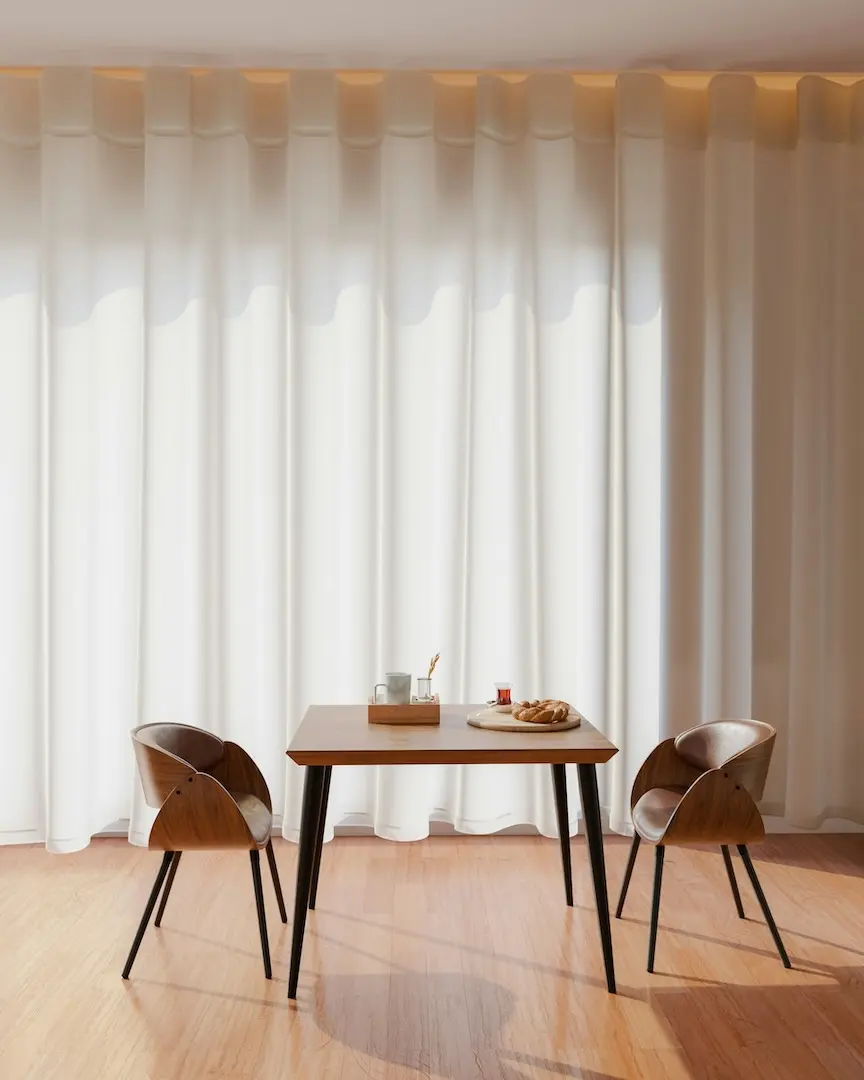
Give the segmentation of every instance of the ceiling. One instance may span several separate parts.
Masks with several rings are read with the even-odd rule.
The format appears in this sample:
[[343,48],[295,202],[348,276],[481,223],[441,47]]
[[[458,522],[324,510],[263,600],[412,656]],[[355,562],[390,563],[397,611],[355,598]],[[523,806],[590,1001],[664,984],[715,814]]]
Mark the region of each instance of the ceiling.
[[423,0],[313,0],[134,0],[31,0],[6,4],[0,24],[0,65],[84,64],[98,66],[142,66],[162,63],[204,66],[233,65],[256,68],[317,66],[338,68],[515,69],[537,67],[612,71],[626,68],[856,72],[864,70],[864,0]]

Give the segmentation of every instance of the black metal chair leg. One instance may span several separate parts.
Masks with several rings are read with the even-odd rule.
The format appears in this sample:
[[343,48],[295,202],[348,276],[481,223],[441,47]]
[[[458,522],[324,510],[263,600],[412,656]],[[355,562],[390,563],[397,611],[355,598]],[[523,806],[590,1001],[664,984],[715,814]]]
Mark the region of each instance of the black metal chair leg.
[[318,883],[323,846],[323,838],[327,811],[332,770],[332,766],[324,766],[324,773],[316,840],[316,845],[310,889],[309,909],[314,911],[316,904]]
[[593,881],[608,993],[616,993],[616,985],[605,864],[599,797],[595,764],[580,764],[577,768]]
[[258,849],[252,849],[250,855],[254,890],[257,910],[265,977],[271,979],[272,973],[264,903],[260,864],[260,855]]
[[266,847],[266,852],[281,919],[283,924],[287,923],[287,914],[283,897],[279,875],[272,843],[272,839],[268,839]]
[[746,845],[737,845],[738,850],[771,933],[776,947],[784,967],[788,969],[792,966],[784,946],[750,857]]
[[291,1000],[296,997],[305,925],[310,895],[311,877],[314,858],[325,766],[307,766],[305,779],[297,870],[291,956],[289,974],[288,996]]
[[566,765],[553,763],[551,767],[556,808],[566,902],[567,906],[573,907],[573,894],[568,802],[567,792]]
[[729,850],[728,845],[721,845],[721,850],[736,908],[739,918],[745,919],[745,914]]
[[128,979],[138,951],[164,881],[175,852],[166,851],[163,856],[162,862],[152,889],[122,974],[123,979]]
[[615,916],[619,920],[622,916],[625,902],[637,855],[641,841],[639,834],[634,832],[633,838],[629,854]]
[[649,941],[647,972],[653,973],[654,965],[661,893],[663,868],[665,853],[665,846],[657,845],[655,852],[655,871]]
[[162,919],[178,868],[180,859],[182,852],[179,851],[174,853],[165,885],[154,922],[155,927],[160,927]]

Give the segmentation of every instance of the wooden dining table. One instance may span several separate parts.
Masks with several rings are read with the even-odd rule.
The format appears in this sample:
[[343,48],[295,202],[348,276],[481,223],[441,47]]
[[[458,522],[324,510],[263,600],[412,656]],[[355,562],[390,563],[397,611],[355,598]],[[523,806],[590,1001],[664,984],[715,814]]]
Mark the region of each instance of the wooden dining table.
[[577,769],[608,992],[615,993],[616,988],[596,766],[608,762],[619,749],[585,719],[580,726],[562,731],[496,731],[469,726],[466,718],[486,705],[441,705],[439,725],[390,725],[369,723],[366,705],[311,705],[307,711],[286,753],[305,770],[288,996],[296,999],[307,911],[315,908],[332,767],[345,765],[550,764],[552,773],[567,904],[573,905],[566,764],[575,764]]

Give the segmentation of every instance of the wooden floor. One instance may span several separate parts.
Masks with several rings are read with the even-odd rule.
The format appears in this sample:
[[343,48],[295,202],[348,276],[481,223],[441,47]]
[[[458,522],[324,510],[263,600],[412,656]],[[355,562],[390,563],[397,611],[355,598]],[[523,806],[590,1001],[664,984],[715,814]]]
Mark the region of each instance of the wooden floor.
[[[128,984],[119,975],[160,858],[115,839],[98,841],[81,854],[54,857],[37,848],[0,848],[0,1077],[4,1080],[208,1080],[215,1077],[242,1080],[407,1080],[426,1076],[467,1080],[686,1078],[860,1080],[864,1073],[864,836],[781,837],[754,849],[755,862],[795,967],[782,968],[743,873],[739,873],[748,921],[738,921],[719,852],[671,849],[667,857],[656,976],[644,972],[652,854],[641,852],[623,921],[613,924],[620,994],[606,995],[584,841],[573,840],[576,908],[565,908],[557,842],[530,838],[440,838],[405,846],[372,839],[341,839],[325,847],[318,910],[309,918],[298,1002],[285,999],[290,928],[281,924],[264,870],[275,979],[265,982],[259,952],[249,860],[244,853],[185,855],[161,930],[149,929]],[[614,838],[606,845],[613,906],[622,874],[628,842]],[[296,848],[279,840],[275,849],[291,906]]]

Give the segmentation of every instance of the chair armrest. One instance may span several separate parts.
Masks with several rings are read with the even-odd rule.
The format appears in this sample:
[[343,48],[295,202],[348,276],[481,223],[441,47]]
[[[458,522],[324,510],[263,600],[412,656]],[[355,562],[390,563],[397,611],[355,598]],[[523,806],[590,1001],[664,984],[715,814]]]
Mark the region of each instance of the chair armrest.
[[151,830],[149,844],[151,849],[170,851],[237,849],[255,850],[257,845],[237,804],[223,785],[215,778],[205,773],[196,773],[184,782],[177,785],[164,801]]
[[652,788],[679,787],[688,788],[702,774],[701,770],[685,761],[676,752],[674,738],[669,738],[659,744],[643,763],[633,783],[630,802],[631,812],[644,793]]
[[223,745],[223,757],[210,771],[210,775],[220,781],[228,791],[254,795],[261,800],[272,814],[272,802],[268,786],[257,765],[248,753],[236,743],[225,741]]
[[733,775],[721,768],[706,771],[692,784],[673,813],[660,843],[681,844],[744,844],[764,839],[765,832],[763,820],[750,793],[738,783]]

